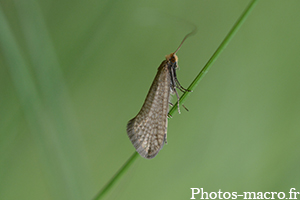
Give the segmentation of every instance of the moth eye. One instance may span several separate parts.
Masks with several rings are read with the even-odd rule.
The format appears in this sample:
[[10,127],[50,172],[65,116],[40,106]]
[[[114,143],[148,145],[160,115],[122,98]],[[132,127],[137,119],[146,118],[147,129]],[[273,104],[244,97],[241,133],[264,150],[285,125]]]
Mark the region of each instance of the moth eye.
[[171,58],[171,62],[174,63],[176,62],[176,59],[173,55]]

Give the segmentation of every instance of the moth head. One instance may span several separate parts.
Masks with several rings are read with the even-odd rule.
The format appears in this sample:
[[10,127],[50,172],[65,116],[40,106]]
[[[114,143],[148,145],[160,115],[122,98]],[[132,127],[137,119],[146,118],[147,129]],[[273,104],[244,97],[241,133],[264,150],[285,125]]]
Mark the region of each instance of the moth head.
[[176,54],[174,53],[170,53],[172,54],[166,55],[166,60],[172,63],[177,63],[178,62],[178,58]]

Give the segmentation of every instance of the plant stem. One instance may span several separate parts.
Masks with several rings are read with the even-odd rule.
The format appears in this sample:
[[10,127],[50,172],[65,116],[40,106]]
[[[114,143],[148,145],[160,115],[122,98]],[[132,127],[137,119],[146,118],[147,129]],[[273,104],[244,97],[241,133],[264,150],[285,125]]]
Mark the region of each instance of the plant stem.
[[[193,90],[208,71],[214,62],[215,62],[218,57],[228,44],[238,30],[251,12],[258,1],[259,0],[252,0],[251,2],[244,11],[225,38],[212,56],[190,85],[187,90]],[[101,199],[108,190],[114,185],[127,170],[131,166],[138,156],[138,152],[134,152],[133,154],[114,176],[104,187],[97,195],[93,200],[97,200]],[[186,98],[190,93],[191,92],[185,92],[180,98],[179,103],[180,105],[184,102]],[[169,116],[173,114],[177,108],[177,102],[171,109],[169,112]]]
[[94,198],[93,200],[98,200],[102,197],[103,197],[105,193],[109,191],[109,190],[117,181],[129,168],[133,163],[135,161],[139,154],[136,152],[134,152],[130,158],[127,161],[119,170],[111,179],[102,189]]
[[[191,91],[195,90],[194,89],[200,81],[208,71],[212,65],[216,60],[221,53],[226,47],[235,34],[239,29],[255,6],[258,1],[259,0],[252,0],[251,2],[244,11],[240,17],[231,29],[230,31],[220,45],[206,64],[196,77],[194,80],[187,89]],[[180,97],[179,104],[180,105],[182,105],[186,98],[192,92],[186,92]],[[169,112],[169,116],[173,114],[177,108],[177,104],[176,102]]]

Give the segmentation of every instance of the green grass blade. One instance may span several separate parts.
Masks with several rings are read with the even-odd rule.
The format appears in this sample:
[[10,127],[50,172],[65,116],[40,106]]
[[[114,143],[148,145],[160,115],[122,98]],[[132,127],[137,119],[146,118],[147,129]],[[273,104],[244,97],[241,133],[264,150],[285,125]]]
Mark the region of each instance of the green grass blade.
[[77,123],[73,113],[72,104],[67,86],[65,82],[57,54],[41,9],[38,2],[34,0],[23,2],[16,2],[16,8],[18,12],[21,25],[28,51],[28,55],[33,70],[35,71],[37,86],[40,91],[40,95],[43,102],[48,123],[51,128],[44,127],[43,133],[47,139],[48,135],[52,135],[52,138],[47,140],[52,140],[56,147],[56,152],[52,150],[52,145],[47,145],[40,147],[47,153],[48,157],[52,157],[53,161],[49,164],[48,161],[41,159],[45,166],[51,171],[50,178],[55,174],[57,175],[56,180],[61,180],[57,183],[52,180],[51,185],[61,191],[67,196],[63,198],[78,199],[83,199],[85,195],[83,191],[87,189],[85,184],[81,184],[89,177],[87,163],[84,151],[81,135],[76,126]]
[[23,34],[26,48],[22,49],[15,35],[9,20],[6,17],[0,6],[0,49],[9,72],[12,79],[21,105],[21,109],[24,114],[26,122],[29,128],[31,136],[37,149],[37,153],[39,160],[39,164],[43,165],[44,173],[50,195],[54,199],[84,199],[87,195],[88,185],[83,183],[89,182],[89,172],[81,136],[75,124],[79,124],[74,119],[74,115],[71,105],[72,105],[58,59],[41,9],[38,2],[34,0],[23,2],[15,2],[16,7],[17,18],[21,26],[21,34]]
[[130,158],[127,161],[119,170],[112,178],[102,189],[95,197],[93,200],[101,199],[109,190],[124,174],[134,162],[139,155],[137,152],[134,152]]
[[[232,28],[215,52],[209,60],[204,67],[199,73],[194,80],[187,89],[191,91],[195,90],[194,89],[200,81],[208,71],[212,65],[216,60],[229,43],[230,41],[236,33],[247,18],[254,7],[258,1],[259,0],[253,0],[247,7]],[[180,97],[179,104],[180,105],[182,105],[185,100],[190,94],[192,92],[186,92]],[[177,108],[177,103],[170,109],[169,114],[172,116]]]
[[[225,48],[246,19],[249,15],[258,1],[259,0],[253,0],[247,7],[232,28],[220,45],[201,71],[199,73],[194,80],[190,85],[188,88],[189,90],[193,90],[208,71],[209,69],[216,60],[221,53]],[[136,151],[120,169],[115,175],[104,187],[93,200],[98,200],[102,198],[121,177],[133,163],[136,159],[138,157],[138,153]],[[190,92],[186,92],[180,97],[179,104],[181,105],[189,94],[190,94]],[[168,113],[171,115],[174,113],[177,108],[177,104],[175,104]]]

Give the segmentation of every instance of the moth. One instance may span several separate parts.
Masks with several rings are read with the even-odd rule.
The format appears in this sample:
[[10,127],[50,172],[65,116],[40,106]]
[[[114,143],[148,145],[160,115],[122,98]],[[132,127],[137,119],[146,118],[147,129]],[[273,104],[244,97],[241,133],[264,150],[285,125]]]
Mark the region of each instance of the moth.
[[162,148],[165,143],[167,143],[167,132],[168,118],[170,94],[176,94],[178,111],[180,114],[179,105],[179,96],[176,88],[183,92],[190,91],[181,86],[181,85],[177,79],[176,71],[178,68],[178,58],[176,54],[181,47],[186,38],[191,35],[194,31],[185,36],[181,43],[175,52],[167,55],[158,68],[157,73],[152,84],[142,107],[138,114],[132,119],[128,122],[127,127],[127,133],[130,140],[138,153],[143,157],[149,159],[154,158]]

